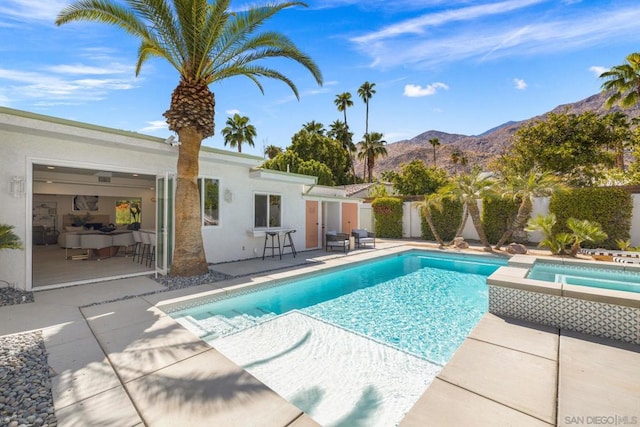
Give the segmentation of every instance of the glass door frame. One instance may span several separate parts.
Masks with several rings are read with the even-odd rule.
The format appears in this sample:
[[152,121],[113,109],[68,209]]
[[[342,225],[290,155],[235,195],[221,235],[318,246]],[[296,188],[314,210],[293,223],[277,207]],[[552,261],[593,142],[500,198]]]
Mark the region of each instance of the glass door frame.
[[171,265],[174,245],[174,209],[175,179],[174,174],[166,172],[156,176],[156,234],[157,238],[156,247],[156,274],[166,275]]

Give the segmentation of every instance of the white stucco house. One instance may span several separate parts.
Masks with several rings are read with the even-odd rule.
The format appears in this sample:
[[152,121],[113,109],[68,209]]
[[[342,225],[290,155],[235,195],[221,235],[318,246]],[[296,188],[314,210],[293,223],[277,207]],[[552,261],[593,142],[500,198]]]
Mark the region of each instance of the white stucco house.
[[[35,290],[140,274],[166,274],[170,267],[173,244],[173,195],[178,146],[177,142],[132,132],[113,129],[0,107],[0,168],[4,189],[0,194],[0,224],[11,225],[24,244],[24,250],[0,250],[0,280],[22,290]],[[200,183],[203,218],[202,233],[207,261],[213,263],[262,257],[266,231],[294,229],[293,240],[298,251],[322,248],[324,231],[335,230],[349,233],[354,228],[358,228],[358,211],[361,201],[347,198],[344,189],[317,186],[315,177],[260,169],[263,158],[203,146],[200,156]],[[73,224],[79,216],[96,229],[111,225],[124,235],[130,228],[131,217],[128,206],[140,206],[140,229],[155,233],[156,258],[145,267],[125,257],[125,248],[100,261],[69,255],[70,249],[82,254],[84,250],[64,242],[77,231]],[[105,267],[116,258],[122,267]],[[56,279],[56,270],[65,272]]]

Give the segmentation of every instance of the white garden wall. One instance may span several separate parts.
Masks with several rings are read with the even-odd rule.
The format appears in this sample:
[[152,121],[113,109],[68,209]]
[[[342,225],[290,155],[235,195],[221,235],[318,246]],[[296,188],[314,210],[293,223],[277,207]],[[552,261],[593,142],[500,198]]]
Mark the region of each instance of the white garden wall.
[[[421,238],[422,233],[421,228],[421,219],[418,207],[418,202],[408,202],[403,203],[403,238]],[[640,194],[632,194],[633,204],[633,210],[632,223],[630,233],[630,238],[632,246],[640,246]],[[550,198],[535,198],[533,205],[532,217],[539,215],[544,215],[548,213]],[[360,211],[360,220],[361,224],[371,224],[373,230],[373,211],[370,203],[364,203]],[[478,236],[470,217],[469,217],[461,235],[467,240],[478,240]],[[529,242],[536,243],[541,240],[542,236],[540,232],[533,232],[529,234]],[[477,205],[482,209],[482,203],[480,200]]]

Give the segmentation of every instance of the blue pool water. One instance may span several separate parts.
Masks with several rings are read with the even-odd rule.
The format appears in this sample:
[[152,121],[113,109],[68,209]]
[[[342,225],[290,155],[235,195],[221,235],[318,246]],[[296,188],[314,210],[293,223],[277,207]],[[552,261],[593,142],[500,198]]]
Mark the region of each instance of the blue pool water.
[[196,323],[201,336],[208,341],[232,334],[293,310],[379,341],[438,364],[446,363],[488,308],[486,277],[505,264],[506,260],[480,256],[444,254],[422,251],[415,251],[401,255],[291,282],[170,314],[177,319],[188,317],[190,322]]
[[585,286],[608,289],[640,293],[640,273],[622,270],[581,266],[562,264],[536,262],[528,275],[529,278],[533,279],[565,284]]

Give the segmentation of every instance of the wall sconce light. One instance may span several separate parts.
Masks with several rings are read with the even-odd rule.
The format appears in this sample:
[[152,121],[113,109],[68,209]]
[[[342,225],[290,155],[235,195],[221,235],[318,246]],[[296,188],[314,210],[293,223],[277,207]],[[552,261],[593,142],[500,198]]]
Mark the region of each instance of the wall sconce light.
[[233,194],[231,190],[227,189],[225,189],[224,194],[224,199],[227,203],[231,203],[233,200]]
[[25,178],[21,176],[14,176],[11,178],[10,185],[10,194],[12,194],[14,198],[19,198],[23,196],[24,194],[24,184]]

